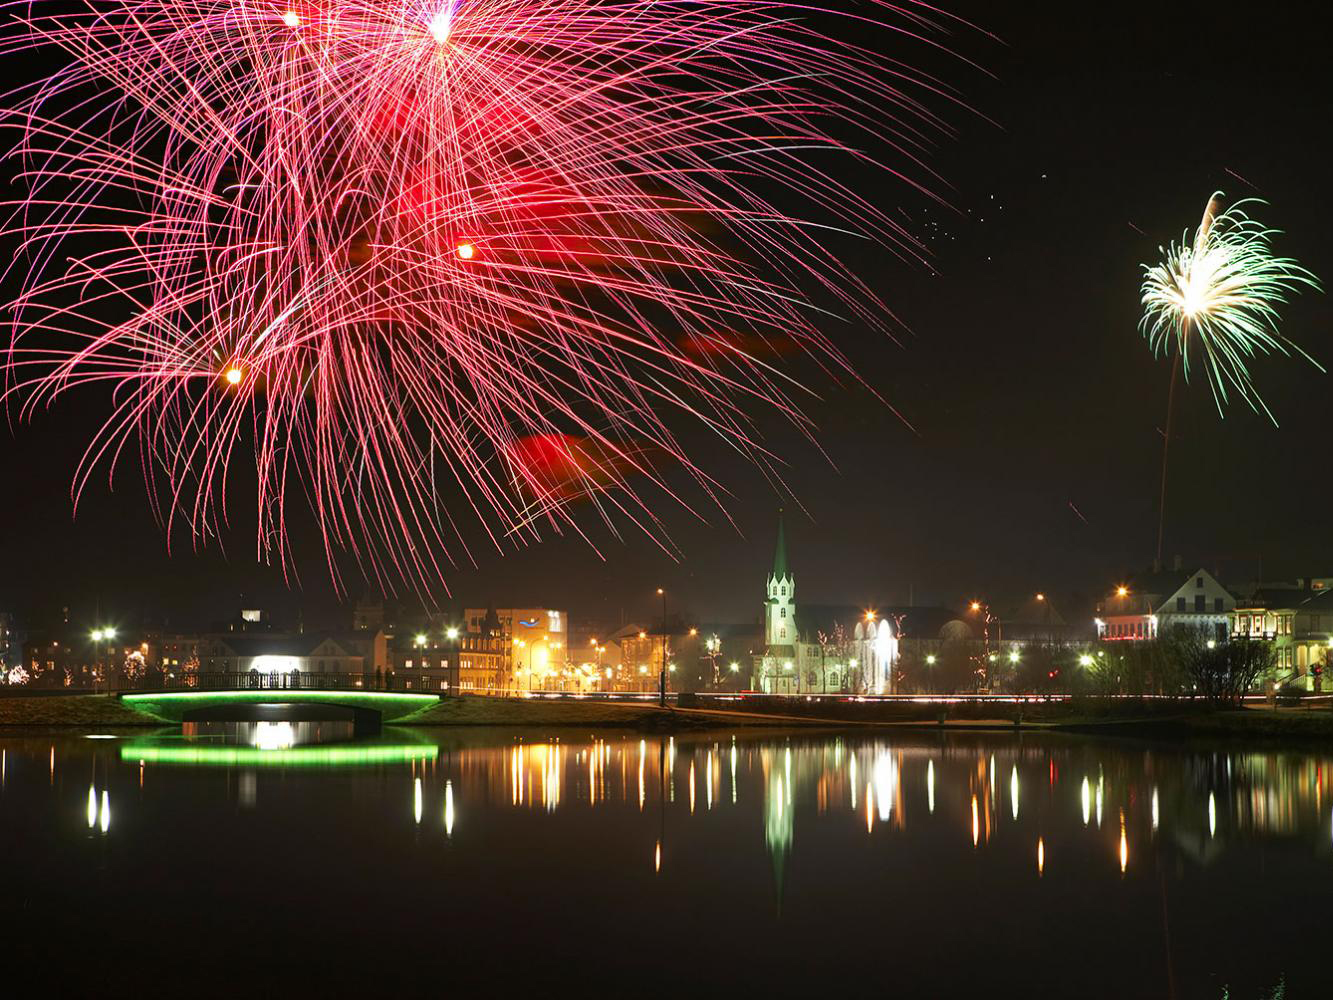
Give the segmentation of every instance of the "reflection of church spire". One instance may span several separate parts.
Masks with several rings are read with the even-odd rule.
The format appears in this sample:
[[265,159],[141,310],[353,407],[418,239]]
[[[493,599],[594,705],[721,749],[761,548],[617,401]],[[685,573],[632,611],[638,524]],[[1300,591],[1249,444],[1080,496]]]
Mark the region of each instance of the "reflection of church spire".
[[780,911],[784,887],[785,864],[792,847],[794,823],[794,812],[790,749],[788,747],[785,770],[770,765],[766,789],[765,816],[765,840],[774,872],[777,904]]

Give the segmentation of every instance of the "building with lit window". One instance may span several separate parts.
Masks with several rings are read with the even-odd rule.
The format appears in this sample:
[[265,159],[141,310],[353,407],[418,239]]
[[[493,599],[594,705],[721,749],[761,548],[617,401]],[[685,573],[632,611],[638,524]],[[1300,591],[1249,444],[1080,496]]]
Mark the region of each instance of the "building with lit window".
[[1272,643],[1274,647],[1274,670],[1271,680],[1277,684],[1294,683],[1309,690],[1320,690],[1321,671],[1329,665],[1333,639],[1333,578],[1299,579],[1292,584],[1269,584],[1258,587],[1237,604],[1230,617],[1230,638],[1234,641],[1260,641]]
[[201,687],[215,684],[230,686],[243,683],[243,678],[262,678],[264,683],[272,684],[275,680],[317,685],[321,680],[339,686],[371,686],[375,668],[373,660],[353,637],[328,633],[258,634],[219,632],[194,635],[167,635],[161,639],[160,668],[170,681],[196,676]]
[[1231,629],[1230,617],[1236,606],[1235,596],[1204,568],[1191,573],[1176,571],[1142,574],[1113,589],[1098,604],[1095,622],[1098,639],[1105,641],[1150,641],[1181,627],[1195,630],[1216,641],[1226,641]]
[[894,665],[899,655],[897,629],[892,618],[847,607],[819,621],[803,612],[798,620],[795,579],[788,563],[784,527],[780,514],[773,567],[765,583],[763,652],[753,657],[753,688],[771,694],[833,693],[851,691],[884,694],[894,691]]
[[6,672],[15,667],[22,665],[22,641],[17,633],[14,616],[5,612],[0,612],[0,671]]

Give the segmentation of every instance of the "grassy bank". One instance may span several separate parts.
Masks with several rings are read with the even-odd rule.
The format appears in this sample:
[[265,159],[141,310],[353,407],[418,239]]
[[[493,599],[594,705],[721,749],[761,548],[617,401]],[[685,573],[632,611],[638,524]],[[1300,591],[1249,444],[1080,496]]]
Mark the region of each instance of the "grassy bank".
[[1209,738],[1268,739],[1316,742],[1333,740],[1333,712],[1322,710],[1244,708],[1227,710],[1201,710],[1155,716],[1079,717],[1063,720],[1053,727],[1065,731],[1095,735],[1172,739]]
[[[774,726],[802,726],[910,729],[989,730],[1043,729],[1092,735],[1163,739],[1244,738],[1316,742],[1333,740],[1333,711],[1326,709],[1284,708],[1213,709],[1185,702],[1080,700],[1075,702],[1019,704],[990,702],[943,704],[806,701],[802,699],[762,699],[694,705],[664,710],[651,702],[614,702],[568,699],[447,698],[397,722],[420,727],[548,727],[619,728],[652,731]],[[164,721],[129,708],[111,695],[80,694],[53,697],[0,697],[0,727],[84,728],[151,727]]]
[[161,721],[124,706],[113,696],[101,694],[81,694],[44,697],[0,697],[0,727],[72,727],[91,728],[132,726],[137,727],[161,726]]
[[[395,720],[394,724],[429,727],[440,726],[480,727],[561,726],[669,731],[727,726],[784,725],[810,725],[814,720],[727,712],[663,710],[653,703],[610,703],[592,700],[518,699],[467,697],[445,699],[417,713]],[[169,721],[129,708],[114,696],[102,694],[74,694],[70,695],[0,697],[0,727],[38,727],[103,728],[123,726],[152,727]],[[275,692],[273,701],[282,701],[280,693]]]
[[410,726],[573,726],[603,728],[628,728],[652,730],[674,730],[726,726],[827,724],[822,720],[740,712],[663,709],[651,702],[632,703],[569,699],[460,697],[444,699],[439,703],[400,721]]

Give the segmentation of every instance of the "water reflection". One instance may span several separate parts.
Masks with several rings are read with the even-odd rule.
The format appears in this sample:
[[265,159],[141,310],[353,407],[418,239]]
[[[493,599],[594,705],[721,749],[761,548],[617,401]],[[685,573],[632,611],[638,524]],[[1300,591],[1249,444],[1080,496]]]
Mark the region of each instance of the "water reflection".
[[[1127,870],[1136,829],[1145,840],[1164,834],[1201,859],[1208,857],[1199,838],[1223,843],[1256,836],[1295,837],[1328,846],[1333,822],[1324,805],[1331,761],[1316,755],[1276,752],[1190,754],[1159,747],[1134,753],[1040,740],[971,748],[959,740],[939,741],[721,737],[683,740],[612,736],[581,741],[513,739],[506,745],[448,746],[446,767],[441,768],[442,744],[421,732],[411,734],[421,742],[317,742],[329,738],[328,723],[204,723],[182,738],[121,739],[111,751],[140,789],[155,766],[273,767],[364,765],[404,766],[412,772],[409,788],[415,820],[425,822],[427,799],[440,802],[436,816],[453,815],[459,795],[474,803],[556,813],[566,809],[627,806],[651,820],[665,807],[682,822],[704,822],[719,809],[755,803],[764,815],[765,842],[773,856],[789,853],[803,823],[822,823],[842,813],[854,817],[867,835],[882,827],[901,832],[926,824],[943,832],[954,822],[968,845],[983,847],[1006,825],[1031,831],[1030,846],[1056,829],[1080,829],[1096,840],[1111,809],[1110,854]],[[84,821],[89,829],[110,823],[109,788],[100,779],[91,787],[84,776]],[[44,777],[54,780],[62,765],[86,758],[73,743],[58,753],[55,742],[40,742]],[[1,789],[11,786],[16,763],[32,757],[30,742],[8,740],[0,755]],[[1064,774],[1074,775],[1074,787],[1066,793]],[[100,743],[83,745],[101,758]],[[678,803],[672,790],[679,781],[683,792]]]
[[282,750],[300,746],[346,742],[354,737],[354,724],[350,721],[262,721],[220,721],[186,722],[181,726],[181,736],[185,741],[193,743],[215,743],[255,747],[261,750]]
[[[753,735],[725,733],[676,737],[390,730],[377,742],[304,742],[303,724],[255,723],[221,734],[206,732],[113,740],[0,738],[0,834],[25,823],[43,834],[25,850],[61,858],[62,837],[76,837],[103,852],[141,840],[170,855],[183,822],[202,834],[313,851],[310,830],[329,840],[329,855],[310,855],[311,866],[373,841],[387,890],[413,884],[436,850],[458,860],[450,887],[501,877],[522,863],[521,878],[553,881],[545,893],[582,894],[605,876],[625,900],[649,884],[740,909],[749,920],[799,920],[799,907],[847,906],[849,915],[875,914],[866,927],[897,919],[883,901],[900,891],[914,900],[960,898],[987,912],[1014,912],[1017,927],[1042,899],[1092,907],[1108,921],[1161,929],[1166,904],[1216,886],[1254,910],[1297,892],[1333,888],[1333,820],[1324,788],[1333,773],[1333,755],[1278,751],[1208,751],[1039,737]],[[1095,935],[1087,914],[1068,934]]]

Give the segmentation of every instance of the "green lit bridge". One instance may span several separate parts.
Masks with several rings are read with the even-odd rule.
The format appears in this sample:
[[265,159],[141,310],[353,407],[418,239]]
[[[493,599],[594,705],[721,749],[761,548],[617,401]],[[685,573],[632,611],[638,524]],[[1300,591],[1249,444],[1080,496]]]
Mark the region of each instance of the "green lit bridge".
[[440,702],[436,694],[338,689],[324,690],[304,689],[220,690],[125,693],[118,696],[123,705],[154,719],[169,723],[224,721],[233,722],[272,721],[351,721],[357,735],[377,733],[384,723],[405,722]]

